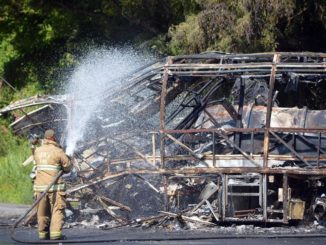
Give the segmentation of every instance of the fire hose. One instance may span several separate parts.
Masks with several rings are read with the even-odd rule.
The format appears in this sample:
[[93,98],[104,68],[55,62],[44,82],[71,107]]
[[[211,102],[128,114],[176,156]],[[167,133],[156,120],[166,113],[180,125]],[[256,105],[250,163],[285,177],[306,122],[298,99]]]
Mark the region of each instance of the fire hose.
[[21,217],[17,219],[13,225],[10,236],[12,240],[22,243],[28,243],[28,242],[17,239],[14,235],[15,230],[17,227],[28,214],[34,209],[45,195],[55,183],[56,183],[63,173],[63,170],[60,170],[56,176],[55,176],[51,182],[47,187],[45,191],[41,193],[32,205]]
[[15,237],[15,231],[18,226],[30,212],[34,209],[49,190],[57,181],[63,173],[62,169],[53,179],[51,183],[47,187],[45,191],[39,196],[28,210],[19,218],[15,222],[12,227],[10,234],[10,238],[16,242],[26,244],[59,244],[67,243],[65,244],[73,243],[77,244],[82,243],[99,243],[122,242],[135,242],[158,241],[156,242],[165,241],[190,241],[198,240],[231,239],[243,239],[247,238],[256,239],[291,238],[326,238],[326,234],[262,234],[264,235],[259,234],[233,235],[228,235],[202,236],[171,237],[166,237],[166,236],[154,238],[128,238],[106,239],[93,239],[87,240],[83,239],[63,240],[48,240],[36,241],[22,240]]

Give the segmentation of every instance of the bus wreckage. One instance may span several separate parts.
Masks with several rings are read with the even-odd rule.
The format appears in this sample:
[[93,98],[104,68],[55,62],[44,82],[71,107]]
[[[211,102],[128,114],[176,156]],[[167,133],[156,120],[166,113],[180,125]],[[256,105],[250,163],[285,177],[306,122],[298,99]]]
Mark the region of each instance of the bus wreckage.
[[[79,201],[79,214],[87,208],[99,208],[118,223],[129,224],[140,217],[144,220],[170,218],[207,225],[217,224],[222,222],[283,223],[317,220],[321,225],[326,218],[326,53],[282,53],[226,54],[210,52],[201,54],[168,57],[162,62],[158,62],[140,70],[125,79],[125,86],[112,92],[104,91],[101,95],[106,106],[94,112],[90,125],[95,125],[79,144],[73,157],[74,171],[68,178],[70,187],[67,192],[71,201]],[[60,133],[64,145],[67,115],[76,102],[68,95],[37,96],[19,101],[9,105],[0,111],[2,115],[31,106],[39,107],[13,122],[10,127],[17,135],[40,134],[47,128],[53,128]]]

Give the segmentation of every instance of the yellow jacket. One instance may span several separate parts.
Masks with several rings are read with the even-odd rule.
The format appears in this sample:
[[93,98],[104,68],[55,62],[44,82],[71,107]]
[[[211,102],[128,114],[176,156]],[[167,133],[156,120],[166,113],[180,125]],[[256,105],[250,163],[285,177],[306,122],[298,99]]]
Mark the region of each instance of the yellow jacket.
[[[36,177],[34,183],[34,192],[40,192],[45,191],[46,187],[50,184],[53,179],[58,173],[62,169],[65,173],[69,172],[72,166],[67,156],[57,143],[54,141],[45,139],[40,147],[35,148],[34,158],[36,165]],[[65,184],[61,178],[60,178],[55,185],[54,184],[48,192],[61,191],[65,191]]]

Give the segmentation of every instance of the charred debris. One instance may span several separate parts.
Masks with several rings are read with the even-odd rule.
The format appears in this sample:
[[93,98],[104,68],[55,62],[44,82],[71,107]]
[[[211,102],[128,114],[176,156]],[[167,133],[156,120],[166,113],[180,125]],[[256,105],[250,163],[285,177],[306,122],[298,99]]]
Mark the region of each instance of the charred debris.
[[[80,142],[73,158],[74,172],[66,178],[69,182],[68,195],[76,221],[80,215],[96,213],[122,225],[137,223],[162,225],[175,219],[183,226],[190,222],[202,225],[214,225],[222,222],[277,223],[285,224],[300,221],[325,223],[326,215],[326,92],[326,53],[282,53],[226,54],[211,52],[196,55],[168,57],[163,61],[141,69],[125,79],[125,86],[114,91],[104,91],[100,94],[106,106],[94,112],[89,132],[85,132],[84,141]],[[18,101],[2,109],[1,115],[31,106],[39,106],[35,110],[16,120],[10,125],[15,133],[20,135],[41,134],[47,127],[55,128],[61,135],[61,143],[65,143],[65,128],[67,124],[67,115],[76,101],[67,95],[37,96]]]

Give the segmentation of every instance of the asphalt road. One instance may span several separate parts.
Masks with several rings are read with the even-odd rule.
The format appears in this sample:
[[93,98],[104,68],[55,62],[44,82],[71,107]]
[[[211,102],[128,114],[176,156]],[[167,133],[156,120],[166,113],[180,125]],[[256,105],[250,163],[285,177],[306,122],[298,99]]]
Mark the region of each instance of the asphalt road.
[[[144,230],[140,228],[123,228],[103,231],[98,229],[80,228],[65,229],[64,232],[67,236],[67,241],[76,242],[68,244],[81,244],[80,240],[84,241],[91,240],[102,240],[109,239],[116,240],[113,242],[102,242],[97,244],[159,244],[181,245],[190,244],[210,244],[233,245],[239,244],[248,245],[256,245],[260,244],[277,245],[283,244],[290,245],[309,245],[326,244],[326,237],[322,238],[313,236],[304,238],[302,237],[296,237],[301,234],[292,234],[294,237],[281,238],[267,238],[267,236],[274,234],[263,234],[258,238],[247,238],[242,233],[240,238],[231,238],[232,234],[219,234],[215,232],[207,231],[183,231],[174,231],[148,230]],[[16,234],[19,239],[31,241],[38,241],[36,229],[32,228],[19,228]],[[0,244],[17,244],[10,239],[9,234],[9,227],[2,226],[0,229]],[[150,241],[140,241],[145,238],[146,239],[153,239]],[[95,242],[89,241],[85,244],[92,244]],[[65,240],[60,243],[65,245]],[[129,240],[134,239],[134,242]],[[163,239],[169,239],[164,241]]]
[[30,206],[30,205],[9,204],[4,203],[0,203],[0,221],[8,219],[22,215]]
[[[81,240],[85,244],[94,244],[91,240],[113,240],[113,242],[102,242],[96,244],[117,244],[121,245],[130,244],[166,244],[173,245],[200,244],[243,245],[256,245],[260,244],[271,245],[311,245],[326,244],[326,228],[319,229],[313,228],[293,228],[280,227],[276,229],[257,229],[252,226],[241,226],[237,227],[221,227],[209,228],[201,230],[189,230],[169,231],[161,229],[147,229],[126,227],[117,229],[106,230],[102,230],[94,228],[76,228],[64,229],[64,233],[72,244],[81,244]],[[26,210],[28,206],[18,205],[12,205],[0,204],[0,245],[5,244],[19,244],[10,239],[10,227],[8,224],[13,224],[13,217],[17,218]],[[36,228],[31,228],[19,227],[15,233],[17,238],[26,241],[38,241]],[[294,237],[290,237],[276,238],[277,233],[285,236],[289,235]],[[253,234],[261,236],[257,238],[252,238]],[[318,237],[318,234],[324,234],[325,237]],[[66,244],[66,241],[62,241],[61,244]],[[238,238],[231,237],[236,234]],[[145,242],[143,239],[149,239]],[[296,237],[303,235],[303,237]]]

